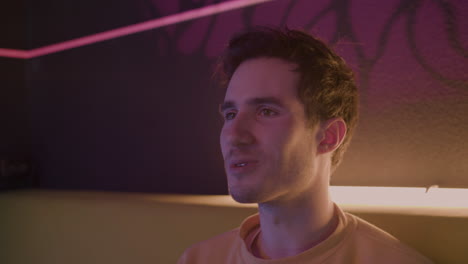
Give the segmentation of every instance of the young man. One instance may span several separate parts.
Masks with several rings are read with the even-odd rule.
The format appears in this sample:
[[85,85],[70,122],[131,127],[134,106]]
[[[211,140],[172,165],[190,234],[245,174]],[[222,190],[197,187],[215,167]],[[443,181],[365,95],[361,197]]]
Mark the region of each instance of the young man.
[[231,40],[221,60],[221,69],[227,89],[220,111],[225,120],[220,139],[230,194],[237,201],[243,203],[258,203],[259,213],[246,219],[239,228],[195,245],[188,249],[180,259],[179,264],[212,263],[309,263],[431,263],[430,261],[380,229],[352,215],[345,213],[331,201],[329,194],[330,176],[339,163],[352,135],[358,116],[358,95],[352,72],[342,59],[321,41],[298,30],[261,28],[238,35]]

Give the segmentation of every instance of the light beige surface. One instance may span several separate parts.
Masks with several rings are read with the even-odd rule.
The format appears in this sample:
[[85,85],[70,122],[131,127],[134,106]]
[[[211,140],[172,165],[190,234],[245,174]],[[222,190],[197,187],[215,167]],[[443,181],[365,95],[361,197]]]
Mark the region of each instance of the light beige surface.
[[[256,207],[252,205],[238,205],[226,196],[155,195],[119,193],[88,192],[37,191],[31,190],[0,193],[0,264],[61,263],[142,263],[174,263],[185,248],[195,242],[236,227],[247,216],[256,212]],[[365,205],[340,203],[343,208],[381,227],[434,260],[438,263],[468,263],[468,215],[458,213],[468,208],[440,208],[447,216],[430,213],[439,211],[436,207],[422,210],[416,206],[403,208],[399,213],[397,206],[371,207]]]

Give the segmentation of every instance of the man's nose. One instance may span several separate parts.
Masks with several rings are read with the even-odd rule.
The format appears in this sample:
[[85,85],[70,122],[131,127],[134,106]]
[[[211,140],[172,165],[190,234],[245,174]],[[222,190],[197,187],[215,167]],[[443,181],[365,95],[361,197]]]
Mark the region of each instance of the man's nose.
[[229,145],[234,146],[243,146],[250,145],[255,143],[255,136],[253,132],[253,128],[255,120],[247,115],[243,114],[238,114],[233,120],[229,121],[225,124],[223,128],[223,132],[225,139]]

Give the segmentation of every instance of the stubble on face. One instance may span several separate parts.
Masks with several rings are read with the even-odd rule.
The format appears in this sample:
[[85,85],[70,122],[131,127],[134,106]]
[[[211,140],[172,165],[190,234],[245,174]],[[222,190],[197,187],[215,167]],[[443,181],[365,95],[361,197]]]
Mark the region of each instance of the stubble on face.
[[[251,59],[241,64],[234,74],[228,87],[225,100],[233,104],[234,119],[225,121],[220,138],[228,181],[230,194],[237,201],[243,203],[260,203],[289,198],[299,194],[311,184],[311,173],[313,173],[313,160],[315,144],[315,134],[308,124],[305,117],[304,108],[297,95],[298,73],[294,71],[295,66],[278,59],[267,58]],[[245,169],[240,168],[238,174],[232,167],[231,160],[244,160],[258,161],[249,169],[247,164]],[[248,105],[252,98],[273,98],[281,102],[281,106],[269,104]],[[274,116],[262,116],[263,106],[276,111]],[[223,113],[230,118],[230,112]]]

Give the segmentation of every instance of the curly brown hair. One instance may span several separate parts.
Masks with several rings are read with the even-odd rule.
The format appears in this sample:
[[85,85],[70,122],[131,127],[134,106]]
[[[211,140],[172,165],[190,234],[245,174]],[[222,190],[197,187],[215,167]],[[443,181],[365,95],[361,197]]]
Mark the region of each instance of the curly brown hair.
[[302,31],[283,28],[257,27],[234,36],[230,41],[225,51],[220,58],[216,73],[220,78],[222,86],[226,88],[232,76],[239,65],[247,60],[262,57],[278,58],[297,65],[296,71],[300,72],[300,80],[298,88],[298,96],[304,106],[309,123],[313,125],[319,122],[338,117],[343,118],[347,126],[347,133],[344,140],[338,149],[332,154],[332,169],[334,170],[340,162],[345,151],[348,146],[358,119],[358,93],[353,72],[346,64],[344,60],[333,51],[329,46],[319,39]]

